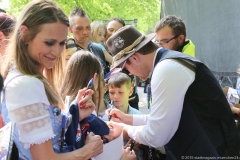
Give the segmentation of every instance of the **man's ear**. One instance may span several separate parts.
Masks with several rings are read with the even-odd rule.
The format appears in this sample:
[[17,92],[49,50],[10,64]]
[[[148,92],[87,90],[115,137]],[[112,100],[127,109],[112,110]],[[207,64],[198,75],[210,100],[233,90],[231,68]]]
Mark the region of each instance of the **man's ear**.
[[25,43],[27,43],[26,40],[26,34],[28,30],[28,27],[24,25],[22,25],[19,30],[21,40]]
[[180,34],[178,38],[180,42],[180,44],[183,44],[185,41],[185,36],[181,34],[181,36]]
[[135,63],[140,61],[139,58],[138,53],[136,53],[134,54],[133,55],[129,57],[129,59],[131,62],[131,64],[133,60]]

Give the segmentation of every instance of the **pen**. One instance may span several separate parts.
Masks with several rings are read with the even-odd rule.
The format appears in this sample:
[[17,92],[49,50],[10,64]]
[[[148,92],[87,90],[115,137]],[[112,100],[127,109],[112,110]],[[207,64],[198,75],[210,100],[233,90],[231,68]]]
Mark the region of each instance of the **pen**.
[[109,142],[108,139],[104,138],[103,140],[103,144],[105,144]]
[[[111,100],[110,106],[111,104],[110,112],[113,108],[113,100]],[[109,122],[111,120],[112,116],[111,114],[108,118],[109,118]]]
[[135,141],[133,139],[130,146],[130,151],[132,151],[134,146]]
[[[92,79],[90,79],[89,83],[88,81],[87,89],[91,89],[93,85],[93,77]],[[84,98],[87,94],[84,94],[83,97]]]
[[65,127],[66,117],[64,114],[62,117],[62,128],[60,140],[60,152],[62,152],[63,148],[64,139]]

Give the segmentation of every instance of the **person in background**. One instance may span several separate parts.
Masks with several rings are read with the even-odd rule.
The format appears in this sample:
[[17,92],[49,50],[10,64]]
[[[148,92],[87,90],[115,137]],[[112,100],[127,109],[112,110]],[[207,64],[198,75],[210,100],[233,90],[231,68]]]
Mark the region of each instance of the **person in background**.
[[[124,20],[120,19],[122,18],[114,17],[116,18],[112,18],[107,22],[106,27],[107,31],[106,40],[115,32],[120,28],[124,26],[125,26],[125,24]],[[111,54],[108,49],[106,45],[105,46],[107,51]],[[106,64],[111,67],[110,65],[112,64]]]
[[109,71],[106,68],[106,62],[104,54],[101,48],[94,44],[90,41],[91,31],[90,20],[88,16],[84,11],[82,8],[76,7],[71,11],[69,18],[69,24],[70,22],[69,30],[72,34],[77,48],[77,50],[85,50],[90,51],[90,52],[98,57],[102,67],[103,71],[104,75],[105,74]]
[[[2,92],[3,86],[3,78],[0,73],[0,92]],[[1,129],[4,125],[2,118],[2,116],[0,113],[0,127]],[[0,111],[1,109],[1,102],[0,104]]]
[[[58,93],[54,82],[52,68],[54,66],[56,59],[60,57],[66,42],[67,38],[69,22],[67,17],[59,6],[54,2],[50,0],[35,0],[28,3],[22,11],[15,25],[14,31],[10,38],[9,45],[1,72],[5,80],[5,84],[3,93],[2,110],[3,119],[5,124],[11,121],[16,123],[13,140],[17,147],[19,155],[19,159],[23,160],[40,159],[54,159],[63,160],[88,159],[102,153],[103,149],[103,142],[100,136],[90,133],[87,138],[85,145],[81,149],[73,150],[65,150],[66,146],[60,145],[63,144],[62,128],[67,127],[62,121],[64,116],[68,116],[68,111]],[[81,108],[79,120],[83,119],[93,111],[95,106],[91,99],[93,91],[84,89],[79,91],[76,97],[77,106]],[[85,98],[81,97],[87,92],[88,94]]]
[[[7,14],[6,13],[4,10],[0,10],[0,69],[3,62],[3,59],[5,55],[6,50],[9,40],[10,34],[12,33],[12,29],[14,24],[14,20]],[[3,119],[2,121],[1,106],[1,101],[0,104],[0,128],[4,126]],[[1,91],[0,93],[0,98],[1,96]],[[0,89],[2,90],[2,86]]]
[[[99,135],[111,141],[111,138],[113,134],[107,124],[98,118],[99,114],[105,113],[105,111],[107,108],[104,103],[100,103],[103,99],[103,95],[100,89],[103,89],[103,85],[100,83],[103,82],[101,65],[97,57],[88,51],[80,50],[73,54],[69,60],[69,61],[65,68],[65,74],[59,76],[63,79],[60,86],[59,93],[65,101],[65,105],[68,106],[71,104],[69,109],[72,116],[73,121],[70,125],[65,137],[66,142],[69,146],[73,146],[76,148],[81,148],[84,144],[85,139],[88,133],[86,132],[92,132],[96,135]],[[94,94],[93,95],[93,102],[95,105],[95,109],[92,114],[88,116],[80,121],[78,119],[78,107],[73,105],[76,96],[77,96],[79,89],[86,88],[93,90]],[[92,86],[88,86],[91,79],[93,79]],[[80,139],[77,141],[76,143],[76,139]],[[64,55],[61,56],[64,58]]]
[[107,39],[112,36],[113,32],[114,33],[120,28],[126,25],[125,24],[125,23],[123,19],[117,17],[113,17],[115,18],[110,18],[112,19],[108,20],[106,27],[107,25],[107,37],[106,37]]
[[131,81],[131,79],[127,74],[120,72],[113,74],[109,79],[107,84],[109,91],[110,98],[112,102],[113,106],[122,111],[123,113],[128,114],[143,114],[138,110],[136,109],[131,107],[129,103],[129,97],[132,93],[133,91],[133,87]]
[[95,103],[96,108],[95,108],[97,115],[104,113],[107,108],[103,100],[104,89],[103,82],[103,76],[101,68],[101,65],[97,57],[89,52],[90,51],[80,50],[73,54],[69,60],[65,70],[65,74],[62,78],[61,86],[59,92],[64,100],[65,100],[66,96],[70,96],[70,103],[74,100],[78,93],[78,90],[81,88],[87,87],[88,83],[94,76],[94,74],[96,74],[96,78],[93,84],[92,89],[94,92],[93,99],[94,105]]
[[151,103],[151,91],[150,78],[149,78],[145,81],[144,82],[144,93],[147,93],[147,102],[148,106],[147,104],[148,109],[150,109]]
[[[60,93],[63,99],[66,101],[66,97],[69,96],[69,100],[70,102],[74,101],[75,98],[78,92],[78,88],[83,88],[87,86],[90,79],[94,77],[94,74],[98,75],[96,76],[92,88],[93,92],[94,90],[93,99],[93,103],[94,101],[96,107],[95,109],[97,116],[101,118],[103,120],[108,121],[108,117],[105,114],[106,109],[111,107],[110,106],[107,102],[105,102],[103,98],[103,94],[105,93],[104,88],[104,82],[102,74],[101,65],[97,57],[89,52],[89,51],[80,50],[73,54],[69,60],[65,70],[65,73],[62,84],[60,88]],[[133,157],[136,157],[134,151],[130,151],[128,146],[128,148],[124,149],[124,152],[122,156],[121,160],[131,160],[136,159]],[[100,126],[96,126],[99,131],[97,132],[102,132],[99,130],[103,130],[103,128],[99,129]],[[109,139],[111,138],[107,135],[104,137]],[[97,124],[100,125],[100,123]],[[82,136],[81,139],[83,138]]]
[[6,13],[2,12],[0,12],[0,68],[3,61],[4,55],[6,51],[7,46],[9,41],[10,35],[11,35],[14,23],[15,23],[11,16]]
[[3,12],[1,13],[6,13],[6,11],[5,10],[0,8],[0,13]]
[[103,23],[96,21],[95,21],[91,23],[91,36],[90,40],[99,47],[101,48],[104,54],[106,61],[110,64],[112,64],[112,57],[107,51],[105,47],[106,35],[107,34],[106,27]]
[[155,31],[156,35],[155,40],[157,44],[161,47],[167,48],[167,49],[179,51],[189,55],[193,57],[195,57],[195,46],[191,40],[187,39],[186,38],[186,29],[185,24],[183,20],[173,15],[169,15],[169,16],[164,17],[158,21],[156,25],[155,26]]
[[[12,32],[13,26],[15,22],[14,21],[3,9],[1,12],[0,10],[0,69],[3,62],[3,60],[5,56],[6,50],[9,40],[10,36]],[[4,126],[1,113],[1,101],[0,104],[0,128]],[[1,91],[0,93],[0,98],[1,96]]]
[[[107,44],[111,52],[115,57],[113,61],[113,68],[120,66],[126,72],[140,77],[145,80],[149,77],[149,73],[152,72],[151,84],[152,94],[152,100],[151,113],[148,115],[133,115],[125,114],[117,109],[107,110],[107,114],[112,117],[111,120],[117,122],[122,122],[121,124],[112,122],[112,126],[117,130],[113,130],[117,135],[123,132],[124,135],[129,137],[138,142],[156,148],[164,146],[167,159],[180,159],[184,156],[221,157],[229,157],[239,156],[239,137],[237,133],[236,125],[229,106],[221,87],[215,77],[206,65],[193,57],[183,53],[159,47],[151,41],[154,38],[155,34],[144,35],[131,26],[125,26],[117,31],[113,36],[108,39]],[[113,42],[119,40],[119,36],[125,44],[120,48],[116,47]],[[128,48],[127,53],[124,51]]]
[[64,67],[66,66],[71,56],[77,51],[77,46],[76,48],[74,39],[70,38],[68,38],[66,42],[66,46],[62,54],[64,54],[65,59],[64,57],[63,61],[64,59],[63,65],[64,63]]
[[3,87],[3,78],[0,73],[0,93],[2,91]]
[[[131,78],[126,74],[121,72],[117,72],[119,73],[112,74],[109,79],[107,85],[109,90],[110,98],[113,103],[112,104],[113,106],[121,111],[126,114],[132,114],[130,115],[137,114],[143,114],[138,110],[136,109],[131,107],[129,103],[129,97],[132,93],[133,91],[133,87],[131,82]],[[141,160],[143,157],[143,152],[142,150],[138,148],[139,144],[138,142],[135,142],[134,146],[136,149],[134,150],[137,158],[137,160]],[[127,139],[124,141],[124,145],[126,145],[128,143],[129,139]]]
[[[74,99],[78,90],[77,88],[83,88],[87,86],[88,81],[92,78],[93,78],[95,71],[97,74],[97,80],[93,89],[95,94],[94,93],[94,98],[93,100],[96,106],[95,110],[98,116],[104,119],[105,120],[107,120],[107,117],[105,115],[105,110],[110,107],[109,106],[109,102],[108,104],[101,96],[103,96],[106,91],[104,87],[105,85],[104,81],[102,77],[103,74],[102,71],[100,72],[101,65],[97,57],[93,55],[94,54],[89,55],[90,52],[82,50],[80,50],[81,52],[76,52],[77,51],[76,45],[75,44],[74,39],[70,38],[66,41],[66,46],[60,58],[59,58],[54,66],[54,72],[57,72],[59,76],[57,77],[56,78],[58,83],[55,85],[58,85],[60,95],[61,95],[64,100],[66,100],[66,97],[69,96],[69,102],[72,102]],[[77,54],[73,60],[71,60],[71,64],[67,67],[68,62],[71,57],[71,56],[75,54],[76,53]],[[58,72],[64,69],[64,73]],[[80,77],[84,77],[85,78],[80,78]],[[97,96],[95,95],[99,95],[99,97]],[[80,74],[75,74],[78,73]],[[84,76],[87,75],[89,76]]]
[[[125,22],[120,18],[116,18],[118,17],[114,18],[111,18],[108,22],[106,26],[107,28],[107,38],[111,37],[116,31],[125,26]],[[129,100],[129,104],[134,108],[138,110],[139,110],[139,106],[138,104],[139,100],[139,96],[138,96],[136,83],[135,80],[136,82],[136,77],[132,75],[130,75],[131,80],[133,88],[134,88],[132,95],[130,95]],[[105,95],[105,98],[108,99],[108,91]],[[110,101],[109,102],[110,104]]]

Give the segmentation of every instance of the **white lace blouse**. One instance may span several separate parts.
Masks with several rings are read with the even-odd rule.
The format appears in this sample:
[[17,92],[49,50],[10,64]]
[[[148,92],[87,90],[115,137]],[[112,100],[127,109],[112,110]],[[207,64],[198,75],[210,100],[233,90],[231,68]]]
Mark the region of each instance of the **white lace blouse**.
[[[53,132],[50,116],[48,109],[50,105],[46,95],[43,83],[39,79],[29,76],[25,76],[23,75],[16,77],[16,74],[10,74],[5,81],[5,85],[7,84],[5,91],[5,100],[6,106],[8,110],[8,115],[11,121],[15,121],[18,129],[19,135],[19,141],[24,143],[24,148],[30,148],[30,145],[35,144],[39,144],[44,142],[54,137],[55,136]],[[11,78],[15,77],[14,79]]]

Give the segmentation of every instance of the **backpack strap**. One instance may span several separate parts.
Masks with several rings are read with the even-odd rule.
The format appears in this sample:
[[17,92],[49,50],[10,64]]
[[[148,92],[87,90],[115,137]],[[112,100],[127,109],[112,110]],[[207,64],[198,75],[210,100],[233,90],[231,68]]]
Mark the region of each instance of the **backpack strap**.
[[170,59],[177,62],[181,64],[189,69],[194,72],[195,72],[195,67],[196,67],[194,63],[193,63],[188,60],[184,59]]
[[[167,58],[170,59],[181,64],[189,69],[194,72],[195,72],[195,64],[192,62],[186,59],[178,58]],[[164,48],[161,48],[158,52],[155,59],[154,66],[155,67],[160,60],[162,56],[162,54],[166,52],[168,50]]]

